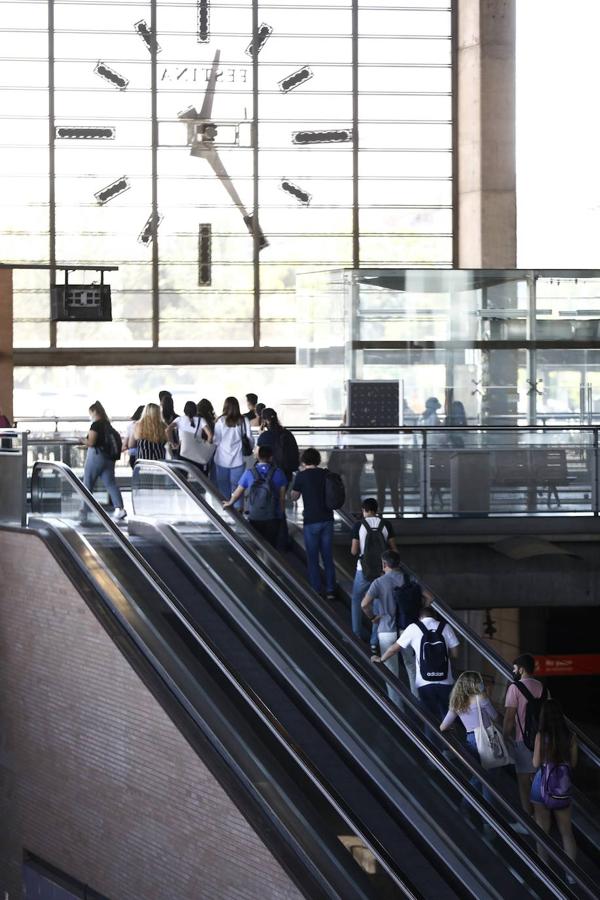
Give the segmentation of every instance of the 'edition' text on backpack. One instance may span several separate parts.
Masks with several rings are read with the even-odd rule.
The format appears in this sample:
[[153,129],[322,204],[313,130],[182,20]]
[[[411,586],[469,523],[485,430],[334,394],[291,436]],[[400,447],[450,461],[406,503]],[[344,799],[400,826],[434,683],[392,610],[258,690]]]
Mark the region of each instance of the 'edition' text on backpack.
[[341,508],[345,502],[345,489],[343,481],[340,475],[325,468],[325,506],[330,510],[336,510]]
[[547,690],[545,685],[539,698],[535,698],[531,692],[522,684],[518,681],[515,681],[516,688],[523,694],[527,701],[525,709],[525,722],[519,721],[523,735],[523,743],[529,750],[534,751],[535,739],[539,729],[539,721],[543,702],[547,699]]
[[372,527],[364,518],[359,525],[367,530],[366,531],[363,552],[360,558],[362,573],[365,579],[372,582],[382,574],[382,554],[385,552],[387,543],[383,533],[384,527],[383,519],[380,519],[376,527]]
[[276,506],[277,498],[272,487],[272,481],[275,471],[274,467],[270,466],[268,471],[263,476],[256,465],[252,469],[254,480],[248,491],[246,508],[248,513],[249,519],[253,521],[266,521],[276,518]]
[[548,809],[560,809],[565,808],[571,804],[571,767],[566,763],[555,764],[553,763],[544,763],[541,770],[540,794],[544,804]]
[[120,459],[122,451],[122,442],[120,434],[111,426],[107,426],[105,432],[103,447],[101,448],[107,457],[115,462]]
[[422,590],[421,586],[412,576],[409,572],[403,569],[404,581],[402,585],[393,587],[393,596],[396,603],[397,613],[396,622],[397,630],[401,631],[410,625],[419,621],[419,613],[423,605],[422,598]]
[[430,682],[443,681],[448,677],[449,665],[448,651],[445,639],[442,633],[445,626],[445,622],[440,622],[435,629],[429,629],[420,621],[416,621],[417,625],[422,632],[419,660],[419,668],[422,679]]

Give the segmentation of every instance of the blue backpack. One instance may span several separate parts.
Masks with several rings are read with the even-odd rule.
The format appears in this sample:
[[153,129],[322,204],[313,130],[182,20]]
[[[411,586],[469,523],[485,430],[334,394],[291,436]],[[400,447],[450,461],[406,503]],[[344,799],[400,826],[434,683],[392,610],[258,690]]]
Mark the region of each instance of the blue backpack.
[[566,763],[544,763],[541,770],[540,794],[545,807],[549,809],[562,809],[568,807],[571,802],[571,766]]
[[255,464],[252,470],[254,480],[248,491],[246,505],[246,509],[249,519],[253,521],[265,521],[277,518],[276,511],[277,497],[272,487],[272,481],[275,471],[275,467],[270,466],[268,471],[263,475]]

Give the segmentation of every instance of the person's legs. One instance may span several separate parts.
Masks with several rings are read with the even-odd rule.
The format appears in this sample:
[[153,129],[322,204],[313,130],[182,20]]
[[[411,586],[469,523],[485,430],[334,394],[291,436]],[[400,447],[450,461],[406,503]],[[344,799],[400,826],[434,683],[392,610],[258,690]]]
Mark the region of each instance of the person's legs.
[[259,521],[249,520],[253,528],[270,544],[275,547],[276,545],[279,528],[279,520],[274,519]]
[[93,489],[101,471],[101,454],[91,447],[87,452],[84,465],[83,482],[86,488],[93,493]]
[[321,588],[321,581],[319,565],[319,531],[320,523],[312,523],[303,525],[303,533],[307,559],[308,576],[310,584],[318,594]]
[[386,473],[385,468],[378,463],[374,463],[374,472],[376,484],[377,500],[379,513],[382,517],[385,511],[386,497]]
[[325,572],[325,583],[326,591],[329,595],[335,592],[336,580],[335,568],[333,558],[333,521],[321,523],[319,538],[319,548]]
[[364,576],[361,570],[356,570],[352,591],[351,608],[351,614],[352,630],[355,635],[363,640],[367,640],[367,631],[364,624],[361,603],[370,585],[370,583]]
[[[245,466],[243,463],[242,465],[230,468],[226,470],[228,474],[230,496],[238,486],[240,480],[245,470]],[[238,510],[243,510],[243,496],[233,505]]]
[[411,646],[406,648],[401,648],[401,654],[408,678],[411,693],[416,697],[418,697],[418,693],[416,687],[416,656]]
[[[378,634],[380,655],[383,655],[397,639],[397,632],[382,632]],[[388,659],[384,664],[394,676],[398,677],[399,673],[399,668],[398,653]],[[392,701],[398,705],[401,705],[401,696],[398,691],[394,690],[391,686],[387,685],[386,688],[388,695]]]
[[572,827],[571,806],[561,809],[554,810],[557,825],[562,841],[564,851],[571,860],[575,861],[577,852],[577,848]]
[[105,457],[100,472],[100,477],[110,497],[112,504],[115,509],[123,509],[123,499],[115,479],[115,464],[113,460],[110,460]]
[[444,685],[435,683],[431,683],[419,688],[418,689],[418,696],[420,701],[433,718],[439,723],[443,720],[448,710],[449,699],[452,688],[452,685]]
[[[551,826],[551,812],[542,804],[536,802],[532,804],[534,813],[535,820],[539,827],[547,834],[549,834]],[[539,844],[537,844],[537,853],[544,862],[548,862],[548,855],[546,850]]]
[[533,815],[533,811],[531,800],[531,793],[533,777],[535,773],[532,751],[521,741],[514,743],[514,752],[515,768],[521,806],[524,812],[528,815]]
[[231,494],[230,489],[229,469],[214,463],[213,479],[216,484],[219,491],[225,499],[229,499]]

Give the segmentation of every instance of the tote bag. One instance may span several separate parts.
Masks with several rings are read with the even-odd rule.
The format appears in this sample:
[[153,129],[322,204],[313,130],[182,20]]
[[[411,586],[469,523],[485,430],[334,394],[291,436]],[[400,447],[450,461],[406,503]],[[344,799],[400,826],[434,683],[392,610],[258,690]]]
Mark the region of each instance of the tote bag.
[[502,733],[492,721],[488,726],[484,726],[479,697],[478,695],[476,699],[479,721],[479,725],[475,730],[475,734],[476,744],[481,764],[484,769],[490,769],[507,765],[513,761],[507,749]]
[[201,433],[198,435],[200,424],[199,419],[195,432],[185,431],[180,431],[180,455],[184,458],[204,466],[208,464],[211,460],[216,448],[215,445],[202,438]]

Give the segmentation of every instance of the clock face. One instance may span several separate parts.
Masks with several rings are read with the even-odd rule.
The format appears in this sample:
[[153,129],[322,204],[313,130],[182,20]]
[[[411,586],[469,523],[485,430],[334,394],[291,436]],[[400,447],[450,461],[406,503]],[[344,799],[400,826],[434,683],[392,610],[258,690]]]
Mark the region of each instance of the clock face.
[[[298,272],[352,265],[356,206],[360,206],[360,260],[363,265],[443,264],[450,262],[450,124],[449,13],[416,0],[407,9],[360,1],[358,13],[358,98],[353,105],[352,10],[347,0],[307,5],[289,2],[258,6],[258,33],[252,38],[253,4],[156,0],[157,42],[153,80],[150,3],[54,3],[54,121],[56,259],[119,265],[115,281],[113,330],[97,330],[98,340],[109,345],[146,345],[152,341],[152,302],[159,284],[160,345],[252,345],[259,297],[262,343],[273,346],[296,344],[295,278]],[[26,37],[31,53],[40,55],[40,105],[30,115],[43,119],[47,112],[46,25],[31,21],[37,30]],[[39,178],[48,178],[47,136],[33,117],[20,144],[40,143]],[[59,345],[86,344],[71,322],[59,327]],[[7,5],[25,29],[24,7],[37,16],[39,4],[23,2]],[[35,77],[30,65],[14,62],[24,85]],[[30,90],[26,106],[38,101]],[[154,196],[159,211],[152,217]]]

